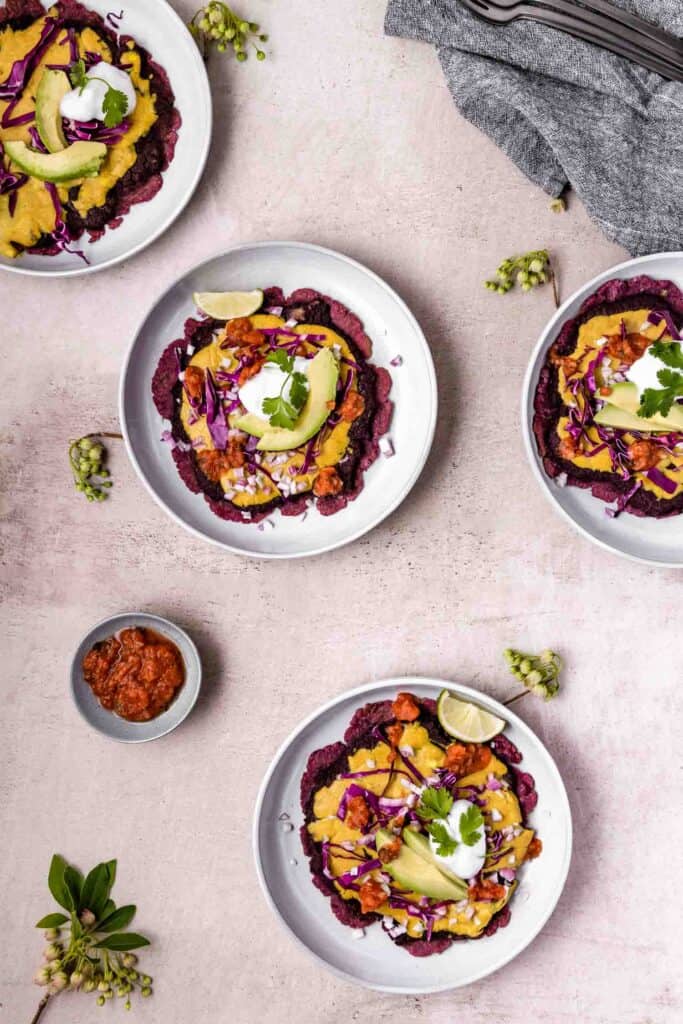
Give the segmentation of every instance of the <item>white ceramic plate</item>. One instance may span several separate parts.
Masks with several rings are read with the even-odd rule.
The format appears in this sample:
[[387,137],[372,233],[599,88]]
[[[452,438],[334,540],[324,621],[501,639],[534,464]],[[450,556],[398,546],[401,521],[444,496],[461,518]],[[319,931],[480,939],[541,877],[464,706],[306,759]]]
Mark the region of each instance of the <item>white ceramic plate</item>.
[[[253,845],[258,877],[270,907],[291,936],[319,962],[340,977],[377,990],[407,995],[437,992],[467,985],[501,968],[528,946],[552,914],[566,881],[571,856],[572,822],[566,791],[555,763],[537,737],[511,710],[472,688],[435,679],[407,677],[373,683],[343,694],[309,716],[284,743],[274,758],[261,787],[254,814]],[[298,831],[304,819],[299,804],[300,781],[310,753],[342,738],[354,712],[367,702],[392,699],[399,690],[408,690],[418,696],[436,698],[443,687],[466,699],[470,699],[509,722],[505,732],[524,755],[521,767],[534,775],[539,801],[529,820],[543,841],[543,855],[523,868],[520,886],[510,903],[512,913],[509,925],[492,936],[469,942],[457,942],[443,954],[417,959],[393,944],[378,925],[366,929],[363,939],[354,938],[354,931],[336,920],[327,899],[312,884],[307,858],[303,854]],[[279,817],[286,813],[295,829],[286,832]]]
[[[267,558],[288,558],[319,554],[353,541],[377,525],[405,498],[421,472],[432,444],[436,420],[437,400],[434,367],[424,335],[409,309],[390,287],[376,275],[347,256],[313,245],[289,242],[264,242],[239,246],[214,257],[185,273],[152,307],[137,332],[124,365],[120,391],[120,417],[128,451],[135,468],[153,497],[176,521],[196,535],[236,553]],[[389,434],[397,452],[392,458],[380,457],[365,474],[363,491],[345,510],[326,518],[311,508],[306,518],[272,515],[274,526],[260,531],[255,524],[225,522],[214,515],[201,495],[193,495],[180,479],[168,447],[159,440],[166,423],[159,416],[152,401],[150,384],[161,353],[173,339],[182,337],[184,320],[195,313],[192,298],[193,291],[246,290],[279,284],[287,294],[299,287],[312,287],[341,301],[360,317],[373,344],[373,363],[389,368],[393,381],[394,416]],[[388,364],[399,353],[404,363],[395,369]]]
[[535,475],[543,491],[558,512],[585,537],[602,548],[628,558],[656,566],[676,568],[683,568],[683,516],[660,520],[636,517],[625,512],[614,520],[605,514],[605,503],[593,497],[589,491],[570,486],[560,487],[545,473],[533,433],[534,397],[540,371],[545,361],[547,350],[556,338],[565,322],[576,314],[583,301],[596,291],[601,284],[613,278],[630,278],[643,274],[659,279],[669,279],[683,289],[683,251],[651,255],[627,261],[597,276],[576,292],[563,304],[545,328],[534,350],[527,370],[522,397],[522,425],[527,454]]
[[[38,276],[67,277],[102,270],[132,256],[153,242],[172,224],[188,203],[198,184],[204,169],[211,139],[212,105],[208,79],[201,55],[185,24],[166,0],[122,0],[114,5],[110,0],[84,0],[85,6],[104,16],[113,10],[125,12],[118,31],[131,36],[149,51],[153,59],[165,69],[175,94],[177,108],[182,118],[174,159],[164,175],[164,186],[151,201],[135,205],[116,230],[107,229],[104,236],[95,243],[90,243],[86,233],[77,244],[91,262],[87,265],[77,256],[66,253],[50,256],[26,254],[14,260],[0,256],[0,267],[13,272]],[[45,8],[50,8],[49,0],[43,0]]]

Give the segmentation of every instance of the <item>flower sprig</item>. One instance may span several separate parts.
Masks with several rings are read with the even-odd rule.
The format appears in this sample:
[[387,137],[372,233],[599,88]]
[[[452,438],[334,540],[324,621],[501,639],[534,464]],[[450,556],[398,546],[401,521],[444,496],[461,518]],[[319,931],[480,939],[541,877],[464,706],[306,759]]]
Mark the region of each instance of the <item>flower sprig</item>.
[[105,446],[101,442],[100,438],[122,439],[122,435],[113,433],[103,433],[99,434],[89,434],[77,440],[69,441],[69,461],[72,469],[76,490],[84,494],[88,501],[102,501],[106,499],[109,490],[112,486],[109,471],[106,467],[107,452]]
[[212,0],[198,10],[189,24],[189,29],[199,46],[206,60],[213,45],[222,54],[231,46],[236,58],[240,62],[246,61],[248,56],[247,50],[248,44],[254,48],[256,59],[262,61],[266,59],[266,53],[253,41],[266,42],[269,36],[260,32],[260,27],[257,23],[248,21],[235,14],[231,8],[220,0]]
[[48,943],[43,952],[44,963],[35,973],[34,982],[48,990],[39,1007],[36,1020],[49,999],[67,990],[96,994],[97,1005],[102,1006],[116,995],[125,999],[124,1008],[131,1009],[130,996],[136,989],[144,999],[152,995],[152,978],[137,969],[137,957],[130,951],[149,945],[149,940],[140,934],[124,931],[136,914],[135,905],[116,906],[110,895],[116,876],[116,860],[99,863],[85,877],[56,853],[52,859],[48,876],[48,886],[57,903],[65,912],[52,912],[37,922],[36,927],[44,929]]
[[537,655],[527,654],[511,648],[504,650],[504,657],[508,664],[513,675],[522,682],[527,690],[506,702],[508,704],[531,692],[547,701],[556,696],[560,689],[559,675],[562,668],[562,661],[559,655],[550,649],[546,649]]
[[513,288],[516,282],[523,291],[527,292],[548,281],[552,283],[555,302],[559,306],[559,297],[557,291],[556,281],[548,250],[534,250],[519,256],[510,257],[502,261],[497,269],[493,278],[485,281],[486,289],[501,294],[505,294]]

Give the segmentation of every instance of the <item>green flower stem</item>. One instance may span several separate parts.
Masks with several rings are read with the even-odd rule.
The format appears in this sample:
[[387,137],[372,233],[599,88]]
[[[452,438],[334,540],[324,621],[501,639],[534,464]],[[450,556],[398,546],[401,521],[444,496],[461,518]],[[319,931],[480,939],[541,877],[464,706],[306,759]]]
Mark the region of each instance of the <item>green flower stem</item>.
[[493,278],[485,281],[485,289],[501,294],[505,294],[518,284],[522,291],[527,292],[544,283],[550,281],[552,285],[555,304],[559,307],[559,297],[555,275],[547,250],[534,250],[519,256],[510,257],[502,261]]
[[37,1024],[41,1016],[51,997],[49,993],[46,993],[40,1001],[37,1008],[36,1012],[31,1021],[31,1024]]
[[258,61],[264,61],[267,55],[253,42],[253,37],[264,43],[268,37],[260,32],[260,26],[256,23],[247,21],[239,16],[222,0],[210,0],[207,4],[199,9],[193,17],[188,26],[200,49],[204,60],[208,59],[212,45],[221,53],[232,49],[238,62],[242,63],[248,59],[247,44],[253,46]]
[[515,702],[527,696],[531,691],[525,689],[507,700],[502,702],[504,706],[509,706]]
[[70,442],[68,453],[76,490],[84,494],[88,501],[101,501],[105,500],[112,485],[109,475],[109,470],[105,467],[106,450],[99,439],[123,439],[121,434],[109,432],[91,433]]

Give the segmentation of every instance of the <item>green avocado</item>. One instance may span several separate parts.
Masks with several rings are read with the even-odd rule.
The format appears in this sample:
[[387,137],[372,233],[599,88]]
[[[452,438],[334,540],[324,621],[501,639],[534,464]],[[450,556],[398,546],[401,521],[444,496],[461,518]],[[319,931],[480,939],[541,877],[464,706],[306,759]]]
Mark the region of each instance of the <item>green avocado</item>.
[[[383,868],[401,887],[437,900],[447,900],[458,902],[466,896],[467,889],[442,873],[438,868],[404,842],[401,847],[399,855],[393,860],[383,865]],[[395,839],[394,834],[381,828],[376,834],[377,851]]]
[[65,182],[76,179],[96,176],[107,153],[107,147],[103,143],[79,141],[72,144],[60,152],[44,154],[31,149],[23,142],[15,141],[6,141],[3,146],[12,163],[29,175],[40,180],[56,183]]
[[47,69],[43,75],[37,88],[35,103],[35,113],[36,125],[40,138],[50,153],[56,153],[66,149],[68,144],[64,135],[60,110],[61,99],[71,90],[71,85],[67,74],[62,71]]
[[674,404],[666,417],[656,415],[650,419],[636,415],[640,404],[638,391],[635,385],[629,382],[623,382],[613,386],[608,402],[594,417],[596,424],[627,430],[637,430],[643,432],[654,432],[683,431],[683,406]]
[[308,398],[294,427],[289,429],[271,427],[268,421],[252,414],[247,414],[236,419],[234,424],[236,428],[261,438],[257,446],[260,451],[286,451],[301,446],[318,432],[330,414],[329,402],[335,401],[339,369],[337,359],[329,348],[322,348],[310,362],[307,371],[309,386]]
[[430,843],[426,836],[409,828],[405,828],[402,833],[402,837],[404,844],[426,861],[434,866],[448,879],[457,886],[461,888],[461,899],[467,897],[467,885],[465,881],[437,861],[432,852]]

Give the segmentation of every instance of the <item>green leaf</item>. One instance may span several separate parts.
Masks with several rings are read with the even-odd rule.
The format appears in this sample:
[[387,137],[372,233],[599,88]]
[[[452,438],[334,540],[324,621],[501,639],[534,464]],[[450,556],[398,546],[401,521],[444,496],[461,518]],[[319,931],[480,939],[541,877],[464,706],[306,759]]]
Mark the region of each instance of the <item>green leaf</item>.
[[481,834],[478,830],[484,827],[484,820],[480,810],[477,806],[473,805],[460,815],[459,824],[461,839],[464,844],[469,847],[474,846],[481,838]]
[[80,872],[73,866],[67,865],[64,872],[64,882],[69,892],[71,898],[73,910],[78,913],[82,909],[80,900],[83,883],[83,878]]
[[84,59],[78,59],[69,69],[69,77],[73,88],[77,88],[82,91],[87,84],[88,78]]
[[100,863],[93,868],[86,877],[81,893],[81,904],[83,909],[88,909],[98,918],[102,916],[110,889],[109,872],[105,863]]
[[657,414],[667,416],[675,400],[683,395],[683,375],[675,370],[664,368],[657,373],[659,383],[663,386],[661,390],[650,388],[645,389],[641,397],[641,403],[638,412],[639,416],[649,418]]
[[111,128],[119,125],[123,120],[128,109],[128,99],[125,93],[119,90],[109,87],[104,97],[102,104],[102,108],[104,115],[104,122],[105,126]]
[[116,908],[115,902],[109,898],[105,904],[102,911],[101,917],[103,918],[107,916],[113,912]]
[[109,892],[110,894],[112,889],[116,879],[117,861],[118,860],[114,859],[104,863],[106,868],[109,876]]
[[417,807],[417,814],[424,820],[429,820],[439,818],[443,819],[447,817],[453,805],[453,797],[445,788],[437,789],[433,787],[428,787],[422,791],[420,802]]
[[269,417],[269,421],[272,426],[290,429],[294,424],[298,416],[298,412],[282,395],[264,399],[262,406],[264,413]]
[[113,932],[126,927],[132,920],[136,912],[136,905],[127,905],[114,910],[99,921],[95,929],[98,932]]
[[266,359],[266,363],[273,363],[279,366],[283,373],[291,374],[294,367],[294,357],[288,355],[286,351],[282,348],[278,348],[269,353]]
[[666,365],[678,369],[683,369],[683,352],[680,342],[668,342],[656,341],[649,348],[649,352]]
[[300,412],[304,405],[308,396],[309,390],[309,384],[307,376],[299,371],[292,374],[289,395],[289,402]]
[[111,935],[97,943],[95,947],[117,951],[127,951],[142,947],[150,944],[148,939],[136,933],[117,933]]
[[453,837],[442,822],[435,821],[430,823],[426,826],[428,831],[438,844],[436,853],[440,856],[450,856],[456,849],[459,843]]
[[73,902],[68,888],[65,882],[65,872],[67,864],[64,858],[55,853],[52,858],[48,876],[48,886],[51,893],[58,904],[69,911],[74,909]]
[[34,926],[37,928],[41,928],[45,929],[56,928],[68,922],[69,918],[65,915],[58,913],[53,913],[45,916]]

